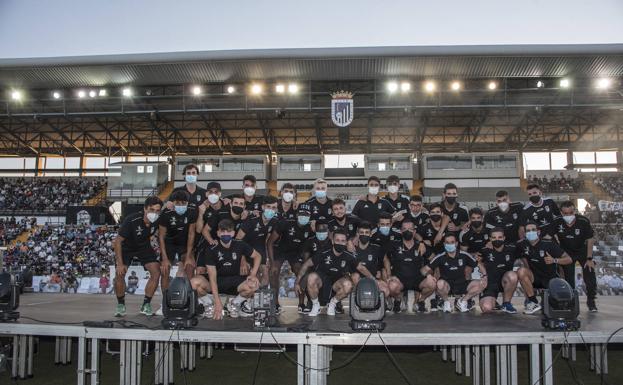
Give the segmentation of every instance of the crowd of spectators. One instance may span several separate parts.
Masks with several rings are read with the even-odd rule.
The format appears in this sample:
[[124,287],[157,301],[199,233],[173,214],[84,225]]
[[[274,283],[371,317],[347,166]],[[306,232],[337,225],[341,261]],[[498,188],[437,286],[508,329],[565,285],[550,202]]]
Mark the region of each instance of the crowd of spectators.
[[22,233],[28,230],[32,225],[36,223],[36,219],[32,217],[32,219],[24,217],[18,221],[14,216],[10,218],[0,218],[0,246],[7,246],[10,242],[14,240]]
[[528,175],[527,177],[528,183],[533,183],[540,186],[542,191],[546,193],[573,193],[581,191],[584,186],[584,182],[582,178],[578,177],[573,177],[569,174],[565,175],[563,171],[558,175],[553,175],[548,177],[547,175],[540,177],[536,175]]
[[65,211],[69,205],[79,205],[98,194],[104,187],[106,182],[105,178],[0,178],[0,212],[34,211],[38,212]]
[[95,227],[75,225],[61,226],[52,226],[46,224],[33,232],[27,241],[13,245],[4,253],[4,267],[8,270],[18,271],[28,269],[35,275],[44,275],[50,278],[43,284],[50,285],[59,285],[61,291],[77,290],[79,279],[84,276],[99,276],[108,272],[108,266],[114,265],[114,251],[111,244],[116,234],[116,229],[112,227]]
[[599,186],[608,193],[612,197],[614,201],[623,201],[623,177],[608,176],[608,177],[601,176],[593,178],[593,183]]

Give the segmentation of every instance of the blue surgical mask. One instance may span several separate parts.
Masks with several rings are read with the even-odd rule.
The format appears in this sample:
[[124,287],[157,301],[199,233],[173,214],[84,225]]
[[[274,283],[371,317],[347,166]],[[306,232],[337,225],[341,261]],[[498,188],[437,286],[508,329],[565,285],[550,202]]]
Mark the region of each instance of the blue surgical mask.
[[444,248],[446,252],[451,253],[455,252],[456,250],[456,244],[445,244],[444,242]]
[[193,184],[197,182],[197,176],[195,175],[185,175],[185,181],[190,184]]
[[536,231],[527,231],[526,234],[526,239],[529,241],[536,241],[538,238],[538,232]]
[[328,236],[328,232],[317,232],[316,235],[317,239],[321,241],[322,241],[326,240]]
[[271,209],[264,209],[263,212],[264,217],[269,220],[273,218],[276,215],[275,210]]
[[388,226],[380,226],[379,229],[380,233],[385,236],[389,235],[390,231],[390,227]]
[[220,236],[220,239],[225,243],[229,243],[233,238],[233,236],[228,234],[223,234],[225,235]]
[[327,195],[326,191],[322,190],[316,190],[315,193],[315,197],[318,198],[322,199],[326,197]]
[[185,205],[181,206],[179,205],[175,205],[175,211],[178,215],[182,215],[186,213],[187,210],[187,206]]
[[308,216],[298,216],[297,219],[299,225],[304,226],[308,224],[310,220],[310,217]]

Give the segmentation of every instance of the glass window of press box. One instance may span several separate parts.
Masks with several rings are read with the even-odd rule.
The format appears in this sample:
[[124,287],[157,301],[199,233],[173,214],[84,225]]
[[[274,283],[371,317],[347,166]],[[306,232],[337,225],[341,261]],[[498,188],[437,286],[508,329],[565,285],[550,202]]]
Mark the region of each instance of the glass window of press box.
[[243,172],[262,172],[264,164],[262,160],[238,159],[227,159],[223,161],[223,171],[228,172],[236,172],[234,171]]
[[321,168],[321,159],[294,159],[280,158],[279,165],[279,169],[282,171],[291,171],[295,172],[299,171],[304,172],[319,171]]
[[517,167],[516,162],[516,157],[509,155],[476,155],[475,158],[475,169],[514,169]]
[[430,156],[426,158],[427,169],[433,170],[462,169],[472,169],[472,156],[470,155],[465,156],[457,155],[438,155],[436,156]]
[[372,159],[368,158],[368,162],[367,166],[369,171],[402,171],[409,170],[410,166],[410,162],[408,156],[403,158]]

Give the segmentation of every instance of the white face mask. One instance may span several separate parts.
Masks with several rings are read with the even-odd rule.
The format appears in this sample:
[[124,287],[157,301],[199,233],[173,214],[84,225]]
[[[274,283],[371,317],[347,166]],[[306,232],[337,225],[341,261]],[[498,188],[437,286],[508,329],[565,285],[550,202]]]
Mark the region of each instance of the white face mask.
[[369,187],[368,192],[369,190],[369,194],[373,195],[377,195],[379,191],[379,187],[377,186],[373,187]]
[[567,224],[571,224],[575,219],[575,215],[566,215],[562,217]]
[[389,187],[388,185],[388,192],[391,193],[397,193],[399,189],[399,187],[394,185],[390,185]]
[[249,187],[244,187],[243,191],[246,196],[253,196],[255,193],[255,188],[253,187],[247,186]]
[[209,203],[214,204],[216,204],[219,200],[220,198],[218,194],[210,194],[209,193],[208,198]]
[[288,203],[292,201],[294,197],[294,194],[290,192],[286,192],[282,194],[282,198],[284,202]]
[[156,222],[159,217],[159,214],[157,213],[149,212],[151,213],[147,213],[147,218],[150,223],[152,223]]
[[499,209],[504,212],[508,210],[509,206],[509,203],[507,202],[499,202],[498,205]]

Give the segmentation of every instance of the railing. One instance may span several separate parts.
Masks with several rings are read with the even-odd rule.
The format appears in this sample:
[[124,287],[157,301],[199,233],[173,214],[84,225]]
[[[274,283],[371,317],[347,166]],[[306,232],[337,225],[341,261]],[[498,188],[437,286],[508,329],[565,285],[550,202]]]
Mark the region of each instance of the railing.
[[113,188],[107,189],[107,196],[110,198],[138,198],[150,196],[155,196],[159,194],[167,184],[165,183],[153,188],[144,188],[140,189],[128,188],[121,188],[115,189]]

